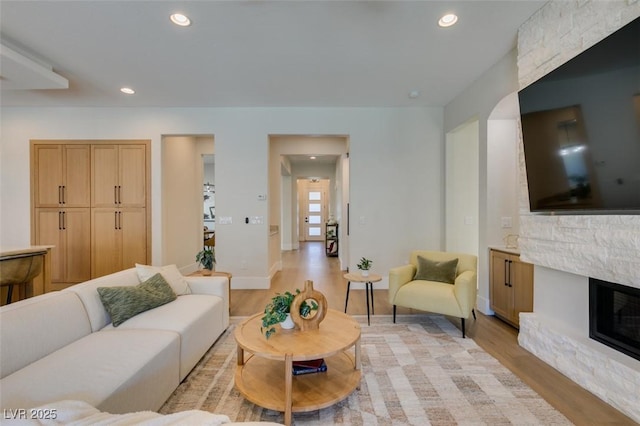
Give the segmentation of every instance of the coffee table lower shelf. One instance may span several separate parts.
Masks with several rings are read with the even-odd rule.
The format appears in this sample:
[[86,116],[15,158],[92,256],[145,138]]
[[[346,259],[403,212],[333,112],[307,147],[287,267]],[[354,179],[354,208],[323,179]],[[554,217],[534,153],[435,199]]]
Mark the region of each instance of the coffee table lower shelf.
[[[330,406],[344,399],[360,386],[361,371],[355,368],[355,360],[353,355],[347,352],[342,352],[325,359],[328,371],[324,372],[293,376],[292,385],[292,412],[304,412],[316,410]],[[285,412],[285,362],[281,360],[273,360],[253,355],[246,359],[244,365],[238,365],[235,374],[235,385],[238,390],[245,398],[259,406],[276,411]]]

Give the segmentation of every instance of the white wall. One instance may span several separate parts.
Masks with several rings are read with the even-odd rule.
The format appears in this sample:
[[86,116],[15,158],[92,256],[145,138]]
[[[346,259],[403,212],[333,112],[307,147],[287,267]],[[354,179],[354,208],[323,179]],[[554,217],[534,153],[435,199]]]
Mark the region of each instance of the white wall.
[[[519,168],[518,156],[519,134],[518,120],[512,119],[490,119],[487,124],[488,128],[487,184],[487,244],[491,246],[506,246],[506,236],[519,234]],[[511,227],[503,227],[502,221],[503,217],[511,221]]]
[[445,249],[452,252],[459,252],[477,255],[479,250],[478,242],[479,160],[479,151],[478,122],[474,120],[447,134],[446,139],[446,176],[445,180],[446,188],[445,205],[446,240]]
[[195,138],[187,136],[170,136],[163,138],[162,164],[163,168],[162,183],[162,193],[166,195],[162,200],[162,231],[165,243],[161,248],[164,263],[183,266],[191,264],[195,261],[195,255],[202,247],[202,194],[201,187],[202,165],[194,163],[199,158]]
[[161,157],[163,135],[206,134],[215,135],[217,217],[232,217],[233,224],[216,226],[217,269],[234,273],[233,287],[263,287],[269,284],[268,225],[246,225],[242,219],[247,216],[268,216],[268,204],[258,200],[256,195],[268,193],[268,139],[272,134],[323,134],[348,135],[350,148],[351,211],[352,215],[350,259],[359,259],[363,252],[376,261],[376,269],[385,275],[389,268],[404,263],[411,249],[438,245],[441,240],[442,205],[443,108],[31,108],[3,108],[0,120],[2,131],[0,238],[1,246],[30,244],[29,202],[29,139],[151,139],[152,259],[154,264],[163,264]]
[[489,153],[489,120],[494,112],[496,107],[503,99],[517,90],[516,50],[512,50],[470,86],[464,90],[451,102],[445,108],[444,113],[445,131],[450,132],[462,125],[473,120],[477,120],[479,126],[478,131],[478,273],[478,309],[484,313],[492,313],[489,307],[489,257],[488,248],[492,241],[503,238],[501,234],[494,229],[488,224],[496,219],[495,212],[489,205],[489,187],[494,184],[490,180],[488,168],[490,151]]

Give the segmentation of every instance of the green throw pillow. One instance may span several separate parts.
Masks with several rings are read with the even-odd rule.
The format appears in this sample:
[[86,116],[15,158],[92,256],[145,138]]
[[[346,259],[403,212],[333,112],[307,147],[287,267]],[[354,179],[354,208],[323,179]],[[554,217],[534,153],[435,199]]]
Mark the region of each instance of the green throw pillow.
[[446,261],[433,261],[417,255],[417,271],[414,277],[414,280],[422,280],[443,282],[450,284],[454,284],[457,270],[458,258]]
[[147,280],[136,286],[102,287],[97,288],[101,300],[104,306],[111,318],[113,326],[116,327],[125,321],[140,313],[152,309],[170,302],[177,298],[176,294],[160,273],[157,273]]

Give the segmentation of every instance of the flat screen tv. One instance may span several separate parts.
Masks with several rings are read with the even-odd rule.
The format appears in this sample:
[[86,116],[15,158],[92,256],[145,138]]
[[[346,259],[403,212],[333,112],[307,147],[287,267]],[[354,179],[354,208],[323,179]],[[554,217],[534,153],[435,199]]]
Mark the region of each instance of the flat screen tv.
[[532,212],[640,214],[640,17],[519,92],[519,100],[530,206]]

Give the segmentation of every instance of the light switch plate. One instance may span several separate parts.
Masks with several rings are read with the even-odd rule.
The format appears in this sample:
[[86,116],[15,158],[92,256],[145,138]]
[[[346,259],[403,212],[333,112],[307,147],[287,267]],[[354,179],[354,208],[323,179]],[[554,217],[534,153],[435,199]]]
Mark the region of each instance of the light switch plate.
[[501,227],[504,229],[512,228],[512,217],[501,217]]
[[228,216],[222,216],[217,218],[216,219],[216,223],[221,225],[232,224],[232,217]]

